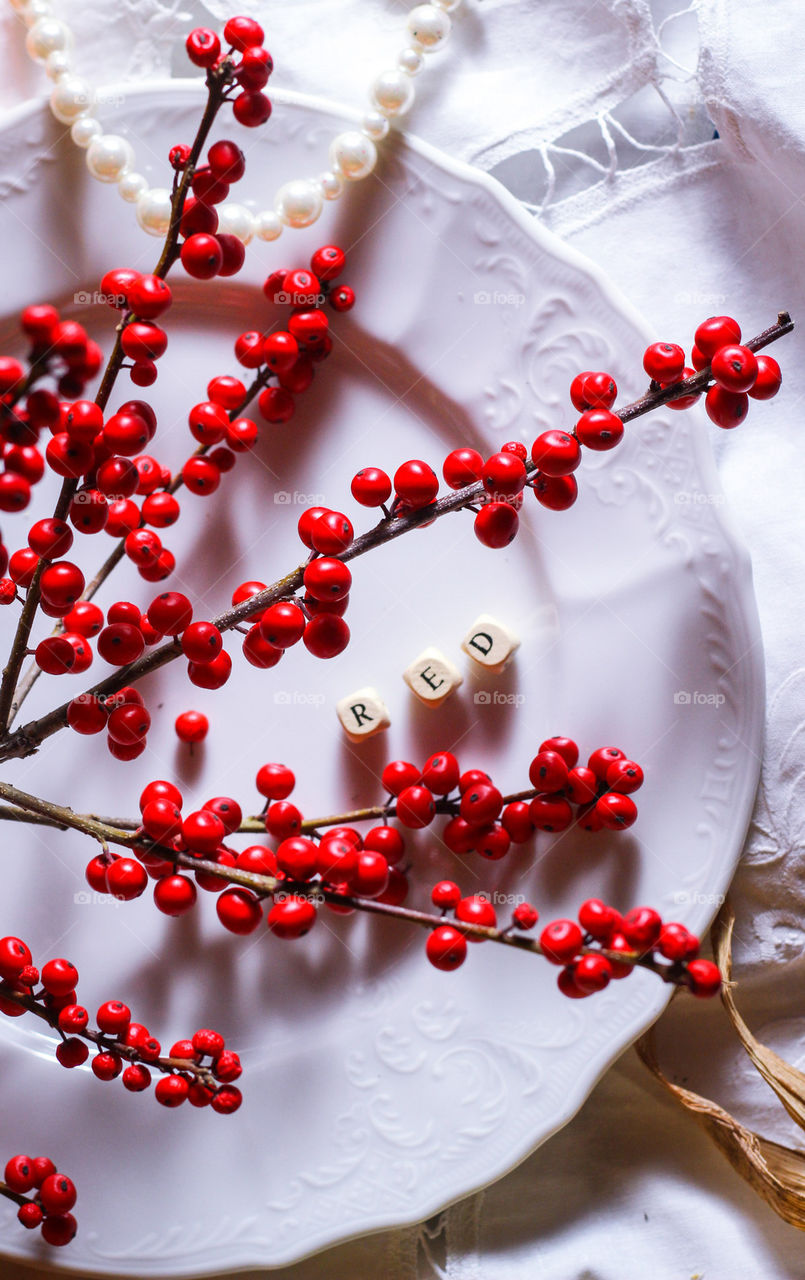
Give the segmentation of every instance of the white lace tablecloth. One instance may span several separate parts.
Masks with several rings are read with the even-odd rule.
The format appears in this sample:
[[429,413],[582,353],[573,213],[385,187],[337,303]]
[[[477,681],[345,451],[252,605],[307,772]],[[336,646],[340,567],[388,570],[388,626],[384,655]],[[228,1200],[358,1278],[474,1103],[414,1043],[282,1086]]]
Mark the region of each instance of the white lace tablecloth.
[[[805,238],[805,49],[797,0],[698,0],[466,0],[448,48],[425,77],[408,127],[439,147],[496,175],[547,226],[599,263],[664,338],[686,342],[698,318],[734,307],[749,333],[758,331],[783,307],[805,322],[801,251]],[[771,1214],[628,1052],[606,1076],[573,1122],[509,1176],[423,1225],[355,1242],[275,1274],[278,1280],[432,1280],[620,1280],[624,1274],[662,1280],[805,1277],[805,1241]],[[802,635],[805,618],[803,455],[798,429],[805,390],[805,354],[798,335],[784,344],[785,393],[740,431],[713,432],[721,475],[736,523],[751,550],[766,653],[768,704],[763,776],[755,819],[734,885],[740,1006],[756,1034],[798,1065],[805,1065],[805,916],[805,666]],[[80,35],[78,58],[94,83],[186,72],[180,39],[191,25],[248,11],[263,20],[277,67],[277,84],[361,107],[363,84],[397,52],[406,6],[393,0],[246,0],[91,0],[69,8],[69,19]],[[679,1000],[661,1022],[661,1060],[680,1081],[715,1099],[768,1138],[797,1143],[798,1133],[737,1046],[719,1006]],[[21,53],[21,31],[9,10],[0,19],[4,56],[0,111],[42,92],[42,76]],[[32,1276],[28,1269],[3,1263],[4,1280]]]

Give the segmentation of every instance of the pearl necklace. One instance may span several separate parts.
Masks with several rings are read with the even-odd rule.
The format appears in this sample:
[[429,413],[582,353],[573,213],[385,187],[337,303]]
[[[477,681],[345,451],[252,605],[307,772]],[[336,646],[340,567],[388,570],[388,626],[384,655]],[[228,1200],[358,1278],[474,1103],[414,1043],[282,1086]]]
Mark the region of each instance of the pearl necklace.
[[[321,214],[324,202],[339,199],[347,183],[369,176],[378,161],[376,144],[388,134],[391,120],[407,113],[415,97],[413,79],[425,65],[424,55],[441,47],[450,35],[452,13],[463,0],[434,0],[411,9],[407,21],[408,45],[399,52],[396,67],[379,73],[369,88],[371,110],[363,117],[360,127],[338,134],[329,145],[329,169],[316,177],[287,181],[277,192],[273,209],[254,214],[242,204],[225,203],[217,207],[220,232],[234,235],[246,245],[256,236],[260,241],[276,241],[285,227],[300,228],[312,225]],[[171,191],[166,188],[150,188],[147,179],[135,170],[135,153],[128,139],[105,132],[93,113],[98,99],[91,85],[73,72],[70,55],[75,40],[69,25],[54,16],[50,0],[8,0],[28,28],[25,47],[33,60],[41,64],[54,84],[49,106],[56,119],[69,126],[73,142],[86,151],[87,170],[99,181],[116,184],[122,199],[136,206],[136,219],[143,230],[154,236],[165,236],[171,220]]]

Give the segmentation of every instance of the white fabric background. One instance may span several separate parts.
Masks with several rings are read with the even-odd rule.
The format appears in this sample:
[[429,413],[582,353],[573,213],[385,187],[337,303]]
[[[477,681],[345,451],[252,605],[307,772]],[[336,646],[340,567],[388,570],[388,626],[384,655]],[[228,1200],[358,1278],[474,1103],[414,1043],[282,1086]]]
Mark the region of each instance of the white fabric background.
[[[493,172],[549,227],[602,266],[663,337],[688,343],[698,318],[734,308],[750,333],[764,327],[781,307],[805,323],[801,247],[805,230],[805,50],[796,0],[619,0],[466,0],[449,46],[425,78],[408,127],[447,152]],[[359,1241],[275,1274],[281,1280],[336,1280],[380,1276],[392,1280],[619,1280],[625,1274],[664,1280],[805,1277],[805,1240],[761,1204],[627,1051],[572,1123],[507,1178],[420,1227]],[[786,379],[785,393],[737,432],[713,432],[723,484],[752,556],[766,651],[768,691],[767,737],[756,817],[734,886],[740,1006],[754,1030],[793,1062],[805,1063],[805,929],[805,806],[798,792],[805,767],[805,661],[803,657],[803,457],[800,434],[805,368],[802,339],[796,334],[781,350]],[[95,0],[69,7],[69,20],[81,35],[79,59],[95,84],[186,69],[176,49],[189,26],[243,10],[264,21],[282,85],[360,107],[360,89],[397,51],[407,6],[388,0],[296,0],[286,4],[219,0]],[[801,1137],[741,1053],[719,1007],[678,1000],[658,1029],[662,1061],[682,1082],[714,1098],[765,1135],[796,1144]],[[4,59],[0,111],[42,92],[42,77],[22,54],[18,20],[4,10],[0,22]],[[27,1269],[4,1264],[7,1280],[31,1276]]]

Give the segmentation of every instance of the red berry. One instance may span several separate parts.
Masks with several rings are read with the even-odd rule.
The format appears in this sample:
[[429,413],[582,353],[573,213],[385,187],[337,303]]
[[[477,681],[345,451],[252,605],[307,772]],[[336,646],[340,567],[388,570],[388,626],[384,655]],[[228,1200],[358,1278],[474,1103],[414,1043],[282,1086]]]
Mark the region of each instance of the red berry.
[[545,507],[552,510],[565,510],[574,504],[578,496],[578,486],[575,477],[571,475],[562,477],[549,477],[537,472],[532,484],[533,489],[536,499]]
[[[455,909],[456,919],[464,923],[496,929],[497,923],[496,913],[490,901],[482,895],[474,895],[461,899]],[[487,940],[481,935],[475,935],[470,934],[467,941],[480,942]]]
[[241,180],[245,173],[245,157],[241,149],[233,141],[225,140],[219,140],[210,147],[207,154],[208,163],[216,179],[228,183],[233,183]]
[[61,1041],[56,1048],[56,1057],[60,1064],[67,1069],[74,1069],[84,1064],[90,1054],[87,1044],[82,1040],[75,1037]]
[[411,460],[399,466],[394,476],[394,486],[397,496],[416,509],[429,505],[435,498],[438,493],[439,485],[438,478],[427,463],[417,460]]
[[189,58],[196,66],[209,68],[215,65],[221,53],[220,41],[216,33],[206,28],[196,28],[191,31],[186,40],[186,50]]
[[589,899],[584,902],[579,910],[579,921],[584,931],[597,941],[607,944],[615,929],[621,929],[622,921],[619,915],[615,910],[598,899]]
[[46,1243],[56,1247],[66,1246],[74,1237],[77,1230],[77,1223],[75,1218],[70,1212],[46,1217],[40,1227],[41,1234]]
[[147,1089],[151,1081],[151,1074],[147,1067],[142,1064],[137,1063],[127,1066],[124,1070],[122,1076],[122,1081],[123,1085],[128,1091],[139,1092]]
[[175,731],[180,740],[189,744],[193,744],[203,741],[209,730],[209,721],[206,715],[197,711],[189,711],[180,714],[175,720]]
[[27,1229],[34,1229],[42,1223],[44,1219],[44,1213],[39,1205],[31,1201],[27,1201],[18,1208],[17,1215],[18,1221]]
[[421,772],[413,763],[397,760],[386,765],[381,776],[382,786],[392,795],[399,796],[404,789],[415,785],[420,782]]
[[575,922],[566,919],[562,919],[551,922],[543,929],[539,940],[541,948],[546,959],[551,963],[558,965],[564,965],[570,962],[578,953],[582,945],[583,939],[581,930]]
[[505,502],[491,502],[481,508],[474,518],[474,534],[484,546],[494,549],[500,549],[510,544],[516,536],[519,528],[519,518],[514,508]]
[[757,356],[757,376],[754,384],[748,393],[752,399],[765,400],[772,398],[778,392],[782,382],[782,376],[779,364],[776,360],[769,356],[762,354]]
[[527,476],[526,469],[522,460],[512,452],[499,452],[491,456],[483,466],[482,475],[483,484],[487,493],[503,499],[514,496],[522,492]]
[[43,1182],[39,1189],[38,1197],[46,1214],[65,1214],[75,1206],[77,1196],[75,1187],[71,1179],[60,1173],[55,1173],[49,1175]]
[[5,1167],[4,1180],[10,1189],[20,1194],[24,1194],[35,1186],[35,1174],[33,1162],[29,1156],[17,1155],[9,1159]]
[[315,922],[317,913],[314,904],[308,899],[292,895],[288,895],[274,902],[268,913],[267,922],[269,929],[279,937],[286,939],[294,939],[304,936],[312,927]]
[[643,366],[645,371],[651,379],[659,383],[673,382],[682,375],[685,364],[685,354],[683,348],[676,344],[662,342],[658,342],[649,346],[644,353]]
[[295,784],[295,778],[291,770],[281,764],[265,764],[259,769],[256,778],[257,790],[266,798],[272,800],[284,800],[293,791]]
[[530,817],[530,805],[525,801],[514,801],[505,806],[501,816],[502,824],[513,843],[524,843],[533,835],[534,827]]
[[444,971],[451,971],[457,969],[466,960],[467,950],[467,943],[465,938],[457,929],[450,925],[442,925],[433,930],[429,935],[426,944],[426,955],[431,964],[438,969]]
[[431,892],[431,901],[437,908],[445,910],[454,908],[460,900],[462,895],[458,885],[451,881],[446,880],[436,883]]
[[215,903],[219,920],[229,931],[242,936],[249,934],[256,929],[262,918],[262,909],[260,901],[246,889],[231,887],[222,892]]
[[197,279],[208,280],[217,275],[223,263],[223,252],[215,236],[200,232],[190,236],[183,242],[180,253],[182,264],[189,275]]
[[522,902],[515,907],[512,917],[514,923],[519,929],[526,930],[532,929],[537,923],[539,918],[539,914],[535,908],[530,904],[526,902]]
[[552,794],[562,791],[567,784],[569,771],[569,767],[565,755],[557,751],[543,746],[531,762],[529,769],[529,776],[532,786],[545,793]]
[[297,605],[287,601],[282,601],[269,606],[263,614],[259,625],[261,635],[266,642],[275,648],[284,649],[296,644],[302,637],[307,622],[302,611]]
[[378,826],[367,832],[364,838],[364,849],[381,853],[390,865],[400,861],[405,851],[404,839],[398,830],[389,826]]
[[617,446],[623,435],[623,423],[620,417],[607,409],[600,408],[585,411],[577,422],[575,430],[579,443],[595,451],[605,451]]
[[280,801],[270,805],[267,811],[265,819],[266,828],[270,834],[280,840],[300,833],[302,820],[302,814],[296,806],[287,801]]
[[182,651],[190,661],[202,664],[213,660],[222,652],[222,635],[216,626],[210,622],[204,621],[192,622],[184,629],[181,638]]
[[636,791],[642,786],[644,779],[643,772],[639,765],[631,760],[621,759],[614,762],[606,772],[606,786],[612,791],[627,795],[631,794]]
[[[329,511],[322,514],[314,524],[311,530],[311,539],[313,543],[313,548],[325,556],[337,556],[348,548],[353,541],[354,533],[353,526],[346,516],[339,512]],[[310,588],[306,582],[306,587]]]
[[463,790],[460,805],[460,816],[472,824],[483,825],[494,821],[500,813],[503,805],[502,796],[498,788],[488,782],[480,782]]
[[695,347],[708,362],[723,346],[740,343],[741,335],[740,327],[736,321],[730,317],[724,316],[715,316],[706,320],[699,325],[695,334]]
[[119,857],[109,867],[107,871],[108,892],[117,898],[126,901],[132,900],[142,895],[147,887],[147,875],[143,865],[131,858]]
[[605,827],[616,830],[622,830],[632,826],[637,817],[637,807],[628,795],[610,792],[597,799],[595,806],[595,812]]
[[662,921],[660,916],[654,909],[647,907],[638,907],[629,911],[623,918],[622,931],[627,940],[634,949],[643,952],[651,950],[659,939],[662,927]]
[[228,19],[224,28],[224,40],[231,46],[241,51],[253,46],[262,45],[265,38],[263,29],[257,21],[248,17],[239,16]]
[[692,944],[695,942],[698,951],[698,941],[682,924],[674,922],[663,923],[656,948],[663,957],[673,962],[680,962],[690,957]]
[[700,998],[709,998],[717,994],[721,986],[721,977],[718,967],[712,962],[705,959],[693,959],[687,966],[688,985],[693,995]]
[[432,793],[426,787],[419,785],[411,785],[404,788],[398,795],[396,814],[398,819],[404,826],[414,829],[424,828],[430,824],[435,816],[435,804]]
[[466,487],[481,479],[485,461],[477,450],[469,448],[463,448],[451,452],[446,458],[442,468],[445,481],[450,488],[456,490]]
[[613,762],[620,759],[626,759],[625,754],[621,749],[613,747],[605,747],[594,751],[588,759],[587,766],[601,782],[605,782],[607,773]]
[[573,970],[573,977],[576,987],[586,995],[590,995],[605,989],[612,977],[612,964],[605,956],[588,954],[582,957],[575,962]]
[[573,381],[570,388],[570,397],[575,408],[580,412],[593,408],[604,408],[608,409],[615,400],[617,395],[617,387],[610,374],[602,372],[585,372],[578,375]]
[[553,477],[566,476],[576,470],[581,460],[581,455],[578,440],[564,431],[552,429],[541,434],[534,442],[531,449],[531,458],[543,474]]
[[183,914],[195,904],[197,893],[196,888],[192,881],[183,875],[173,874],[157,881],[154,887],[154,901],[159,910],[170,916],[178,916]]
[[48,993],[55,996],[63,996],[74,990],[78,981],[78,971],[72,963],[65,959],[60,958],[48,961],[43,967],[41,973],[42,984]]
[[421,778],[422,783],[434,794],[443,796],[447,795],[458,786],[460,774],[459,765],[455,756],[449,752],[441,752],[430,757],[423,766]]
[[32,963],[32,958],[30,950],[21,939],[11,936],[0,937],[0,978],[9,982],[16,980],[24,968]]
[[246,127],[257,127],[264,123],[270,118],[272,107],[270,99],[259,90],[245,91],[236,96],[233,102],[233,113],[240,124]]
[[349,311],[354,306],[355,298],[354,292],[350,287],[342,285],[330,293],[329,300],[330,304],[334,310],[340,313]]
[[314,617],[307,625],[303,637],[303,643],[312,655],[324,659],[335,657],[348,646],[350,635],[349,628],[342,618],[330,613],[324,613]]
[[98,1027],[102,1032],[110,1035],[119,1036],[125,1034],[131,1022],[131,1016],[130,1009],[120,1001],[107,1001],[98,1008],[96,1019]]
[[98,636],[97,647],[99,656],[112,665],[121,667],[133,662],[142,655],[145,645],[142,633],[135,625],[120,623],[105,627]]
[[708,415],[715,424],[726,429],[734,428],[742,423],[748,414],[749,406],[748,396],[744,393],[740,393],[724,390],[720,385],[715,385],[708,390],[705,399],[705,407]]
[[529,816],[532,823],[538,830],[555,833],[566,830],[573,820],[573,814],[569,803],[564,797],[553,794],[539,794],[531,801],[529,807]]

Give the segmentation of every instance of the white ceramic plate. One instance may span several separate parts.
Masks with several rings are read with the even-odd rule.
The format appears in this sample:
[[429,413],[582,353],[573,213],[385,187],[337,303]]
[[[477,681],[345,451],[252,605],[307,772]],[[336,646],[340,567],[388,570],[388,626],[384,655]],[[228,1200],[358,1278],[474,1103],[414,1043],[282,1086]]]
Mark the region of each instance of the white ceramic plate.
[[[487,767],[504,789],[523,787],[531,754],[549,732],[576,736],[585,752],[614,741],[646,766],[635,829],[623,837],[543,837],[495,865],[452,858],[430,834],[417,843],[412,904],[425,905],[434,879],[454,875],[464,888],[507,895],[526,894],[549,920],[596,892],[623,908],[647,902],[696,929],[705,928],[734,870],[756,785],[763,695],[760,645],[748,559],[726,518],[702,415],[663,413],[629,427],[618,451],[583,462],[578,506],[558,515],[527,501],[519,539],[503,554],[480,547],[467,516],[455,516],[354,563],[350,649],[330,664],[294,650],[275,671],[260,674],[240,659],[225,693],[196,691],[177,668],[156,676],[147,695],[156,719],[146,755],[133,765],[115,764],[100,743],[62,734],[3,776],[77,808],[133,814],[145,780],[175,773],[190,801],[230,792],[255,809],[254,772],[262,761],[281,758],[297,770],[299,803],[308,814],[377,801],[382,763],[454,746],[464,767]],[[77,836],[8,829],[0,930],[22,933],[39,959],[67,953],[84,973],[79,995],[88,1006],[121,996],[166,1044],[204,1024],[220,1027],[245,1059],[245,1105],[235,1117],[165,1109],[79,1070],[66,1076],[43,1037],[24,1020],[0,1022],[4,1151],[48,1152],[78,1179],[80,1234],[58,1263],[78,1271],[168,1276],[283,1264],[353,1235],[414,1221],[502,1175],[572,1117],[608,1065],[662,1010],[668,993],[645,972],[580,1004],[559,997],[552,968],[497,947],[474,948],[459,973],[440,975],[424,961],[422,933],[365,918],[324,918],[307,940],[290,946],[262,934],[240,942],[218,928],[211,898],[178,923],[155,913],[148,896],[124,907],[91,897],[82,879],[88,848]],[[337,350],[287,429],[264,429],[260,447],[208,502],[186,497],[187,516],[166,540],[181,556],[177,580],[204,617],[225,606],[233,584],[251,576],[269,580],[300,559],[294,528],[300,504],[320,499],[369,523],[347,494],[354,470],[422,455],[438,468],[448,449],[467,442],[488,450],[571,420],[566,386],[580,368],[612,369],[627,399],[638,393],[645,326],[595,269],[528,220],[497,184],[416,142],[399,141],[379,171],[309,231],[248,249],[247,272],[230,283],[203,287],[177,276],[168,361],[155,389],[165,456],[176,465],[189,449],[184,416],[212,373],[237,372],[230,345],[239,330],[265,324],[270,313],[258,284],[277,265],[303,265],[317,243],[343,242],[359,305],[336,324]],[[81,301],[111,265],[153,266],[157,245],[137,230],[131,209],[94,181],[43,109],[21,111],[0,135],[3,351],[15,344],[13,314],[28,300],[59,300],[108,342],[112,315]],[[243,137],[250,154],[241,196],[267,201],[282,180],[319,169],[342,116],[323,103],[277,94],[270,128]],[[122,92],[103,123],[133,136],[140,161],[160,181],[170,144],[191,138],[201,99],[199,85],[173,84]],[[500,679],[478,680],[458,651],[463,631],[483,609],[511,623],[523,640],[515,665]],[[426,644],[436,644],[466,669],[463,689],[438,713],[414,704],[399,673]],[[371,682],[386,696],[394,726],[383,739],[357,749],[343,742],[333,709],[336,698]],[[172,718],[191,705],[209,711],[214,732],[192,761],[175,743]],[[29,1259],[46,1256],[2,1209],[2,1250]],[[125,566],[101,597],[148,601],[153,593]],[[77,681],[40,679],[28,715],[77,690]],[[104,534],[79,549],[88,568],[109,548]],[[1,522],[11,547],[22,541],[21,518]]]

